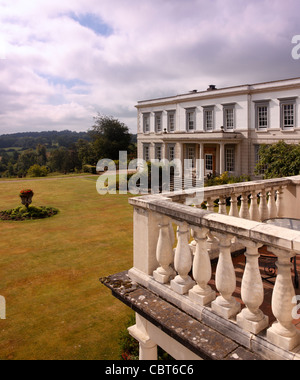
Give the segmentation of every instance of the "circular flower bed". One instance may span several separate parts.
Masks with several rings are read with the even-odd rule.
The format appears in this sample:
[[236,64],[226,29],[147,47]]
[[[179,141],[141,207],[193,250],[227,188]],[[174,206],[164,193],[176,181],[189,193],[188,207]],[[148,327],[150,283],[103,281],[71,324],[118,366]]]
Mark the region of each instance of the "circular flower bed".
[[57,214],[60,211],[57,209],[52,207],[48,207],[40,206],[41,207],[30,206],[28,207],[20,206],[13,209],[4,211],[0,211],[0,220],[4,220],[21,221],[26,220],[41,219],[51,217]]

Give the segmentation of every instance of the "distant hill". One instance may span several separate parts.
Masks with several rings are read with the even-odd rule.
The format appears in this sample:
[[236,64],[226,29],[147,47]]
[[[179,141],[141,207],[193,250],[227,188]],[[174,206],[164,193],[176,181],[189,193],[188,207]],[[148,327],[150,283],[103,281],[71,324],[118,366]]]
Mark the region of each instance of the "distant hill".
[[80,139],[90,141],[90,135],[86,132],[74,132],[67,130],[62,131],[54,131],[32,132],[17,133],[11,134],[0,135],[0,149],[7,148],[11,148],[34,149],[40,144],[44,145],[48,148],[62,146],[67,148],[78,141]]

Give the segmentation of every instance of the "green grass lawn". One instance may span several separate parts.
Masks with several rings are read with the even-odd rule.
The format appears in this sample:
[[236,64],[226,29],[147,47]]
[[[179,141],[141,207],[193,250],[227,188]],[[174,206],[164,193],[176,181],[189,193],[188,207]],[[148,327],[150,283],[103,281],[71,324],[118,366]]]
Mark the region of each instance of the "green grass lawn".
[[20,202],[18,195],[23,188],[32,188],[34,192],[33,205],[57,207],[61,212],[56,216],[48,219],[22,222],[0,222],[0,294],[6,298],[7,308],[6,320],[0,320],[0,359],[43,359],[118,359],[118,334],[130,314],[130,310],[111,295],[110,291],[98,282],[101,277],[132,268],[132,208],[128,204],[128,196],[111,195],[101,196],[96,192],[96,177],[22,181],[0,181],[0,211],[18,206]]

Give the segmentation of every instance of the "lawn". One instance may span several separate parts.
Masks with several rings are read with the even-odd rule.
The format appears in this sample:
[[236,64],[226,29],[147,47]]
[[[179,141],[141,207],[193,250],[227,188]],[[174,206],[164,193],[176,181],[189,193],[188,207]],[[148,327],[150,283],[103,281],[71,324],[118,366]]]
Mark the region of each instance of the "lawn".
[[0,360],[7,359],[18,360],[35,359],[39,360],[52,359],[79,360],[118,359],[118,334],[131,312],[122,303],[113,298],[110,292],[99,282],[99,278],[110,274],[129,269],[132,265],[132,208],[128,204],[128,196],[111,195],[101,196],[96,192],[96,177],[47,179],[23,181],[0,181],[0,211],[18,206],[20,202],[18,195],[23,188],[32,188],[34,191],[33,206],[51,206],[60,209],[59,215],[47,219],[21,222],[8,222],[0,221],[0,295],[5,296],[7,307],[5,320],[0,320]]

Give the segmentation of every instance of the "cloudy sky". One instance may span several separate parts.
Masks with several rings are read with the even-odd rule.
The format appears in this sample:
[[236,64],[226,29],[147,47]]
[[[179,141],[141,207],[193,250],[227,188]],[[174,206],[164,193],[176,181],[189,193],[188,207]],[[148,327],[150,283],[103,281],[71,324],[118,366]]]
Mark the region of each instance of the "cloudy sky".
[[215,84],[219,87],[296,77],[300,76],[300,62],[293,59],[291,53],[293,46],[291,42],[294,35],[300,35],[300,0],[83,0],[0,0],[0,134],[26,131],[61,130],[86,131],[93,123],[93,117],[98,113],[114,116],[128,125],[132,132],[136,132],[136,102],[140,100],[184,93],[194,89],[205,90],[209,84]]

